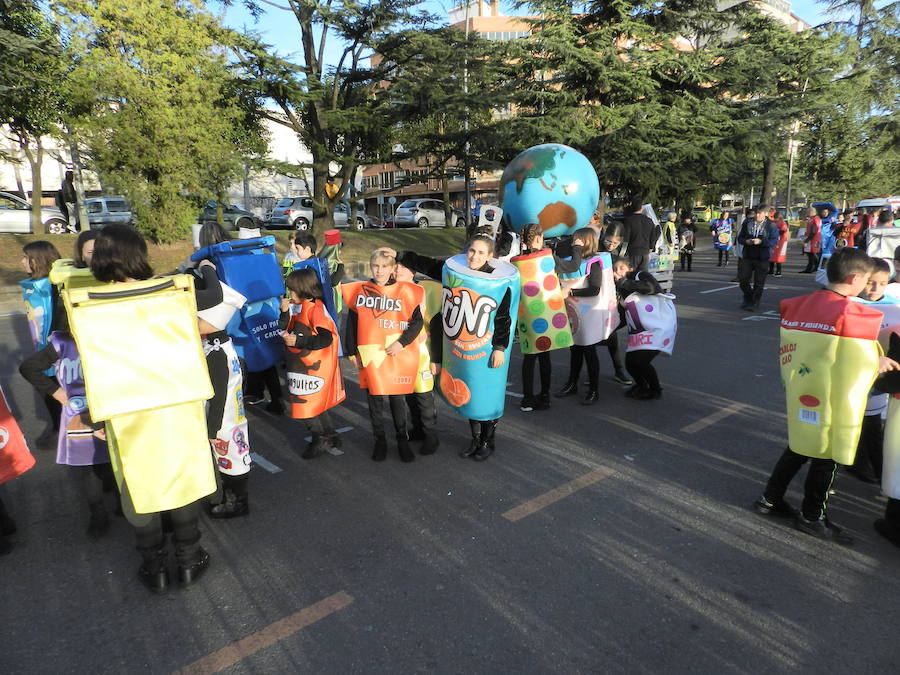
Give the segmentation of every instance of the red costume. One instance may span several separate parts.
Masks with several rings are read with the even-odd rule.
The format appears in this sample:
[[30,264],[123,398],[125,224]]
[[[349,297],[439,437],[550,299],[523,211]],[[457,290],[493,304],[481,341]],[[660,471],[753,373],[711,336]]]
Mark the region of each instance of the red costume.
[[789,238],[789,228],[787,223],[782,219],[774,220],[774,225],[778,228],[780,235],[779,239],[776,245],[772,248],[770,258],[770,263],[784,263],[786,259],[787,250]]

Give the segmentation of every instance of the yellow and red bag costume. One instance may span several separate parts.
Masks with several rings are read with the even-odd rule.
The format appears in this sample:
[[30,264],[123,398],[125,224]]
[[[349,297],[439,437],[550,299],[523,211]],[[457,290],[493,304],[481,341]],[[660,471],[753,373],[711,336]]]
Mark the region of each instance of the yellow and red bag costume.
[[854,460],[869,390],[876,377],[879,358],[883,353],[877,341],[883,313],[831,291],[821,290],[808,295],[781,301],[781,343],[780,352],[781,374],[786,393],[789,446],[796,453],[809,457],[830,459],[849,466]]
[[419,362],[417,375],[414,387],[414,393],[421,393],[432,391],[435,383],[434,376],[431,370],[431,357],[429,349],[430,340],[442,340],[442,330],[435,335],[431,334],[430,326],[433,318],[440,315],[442,303],[442,296],[443,288],[441,284],[432,280],[424,280],[417,283],[424,290],[424,299],[420,306],[424,323],[422,332],[416,342],[419,348]]
[[349,311],[355,313],[357,318],[357,354],[359,359],[361,383],[365,377],[365,385],[373,395],[397,395],[413,393],[420,360],[420,345],[416,340],[393,356],[388,356],[385,349],[401,336],[417,307],[422,303],[425,291],[419,286],[408,282],[401,282],[380,286],[371,281],[343,284],[341,288],[343,299]]
[[216,481],[205,421],[205,401],[214,395],[198,330],[196,303],[191,276],[180,276],[62,291],[72,334],[79,348],[90,412],[94,421],[105,421],[111,461],[122,495],[127,494],[137,514],[153,513],[185,506],[215,491]]
[[293,347],[286,347],[287,384],[291,403],[291,417],[298,419],[310,419],[342,402],[346,396],[339,364],[339,339],[334,321],[321,300],[301,302],[300,312],[290,317],[287,332],[294,332],[298,327],[305,336],[326,328],[333,336],[332,343],[323,349],[312,350]]
[[12,415],[4,394],[0,387],[0,484],[8,481],[24,473],[33,467],[35,463],[35,459],[29,450],[24,436]]

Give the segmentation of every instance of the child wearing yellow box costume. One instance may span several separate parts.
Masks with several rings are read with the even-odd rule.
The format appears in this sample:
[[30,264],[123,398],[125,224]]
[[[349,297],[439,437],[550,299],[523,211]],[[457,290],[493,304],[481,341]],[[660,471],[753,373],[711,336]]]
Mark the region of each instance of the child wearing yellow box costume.
[[[90,269],[99,282],[115,282],[108,286],[68,290],[63,293],[71,330],[81,355],[88,404],[94,421],[106,421],[105,432],[125,511],[136,532],[137,546],[144,560],[137,573],[141,582],[157,593],[168,587],[167,553],[161,515],[167,513],[173,529],[180,584],[187,585],[199,579],[209,564],[209,555],[199,546],[200,532],[198,526],[199,500],[215,491],[216,482],[204,420],[205,401],[213,395],[198,329],[197,305],[190,276],[153,279],[145,242],[132,227],[109,225],[98,235]],[[158,355],[165,354],[165,368],[159,368]]]
[[396,259],[383,251],[375,251],[370,258],[372,277],[369,281],[344,284],[340,288],[348,310],[344,341],[344,351],[359,371],[361,384],[364,378],[368,394],[369,409],[375,442],[372,458],[376,462],[386,460],[387,446],[382,416],[386,398],[390,407],[401,461],[410,463],[415,458],[409,445],[405,395],[414,391],[420,356],[417,341],[424,325],[420,306],[424,296],[423,288],[411,283],[391,281]]
[[[883,356],[877,340],[883,313],[850,300],[864,289],[873,268],[871,259],[860,249],[843,248],[830,258],[827,269],[829,283],[826,289],[781,302],[781,370],[787,401],[789,444],[777,463],[755,508],[762,514],[794,518],[797,529],[819,538],[847,544],[853,541],[828,519],[826,510],[828,494],[835,477],[837,464],[853,464],[868,392],[878,373],[900,369],[900,364]],[[804,488],[804,500],[799,513],[786,502],[784,495],[791,481],[808,460],[810,465]]]

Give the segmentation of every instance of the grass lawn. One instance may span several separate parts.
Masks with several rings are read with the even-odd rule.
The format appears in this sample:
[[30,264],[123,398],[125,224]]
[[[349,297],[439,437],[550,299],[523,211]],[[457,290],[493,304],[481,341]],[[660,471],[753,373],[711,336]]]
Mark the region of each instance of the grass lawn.
[[[371,251],[382,246],[389,246],[398,250],[413,250],[422,255],[444,256],[461,251],[466,234],[462,228],[446,229],[425,229],[373,229],[360,232],[340,231],[344,245],[342,257],[351,275],[363,273]],[[43,239],[50,241],[55,245],[64,258],[72,257],[74,242],[77,235],[71,234],[60,235],[0,234],[0,290],[18,293],[17,282],[25,277],[20,264],[22,247],[28,242]],[[151,264],[155,272],[164,274],[173,270],[193,251],[190,238],[171,244],[148,244]],[[273,231],[280,260],[287,249],[289,236],[293,233],[284,231]]]

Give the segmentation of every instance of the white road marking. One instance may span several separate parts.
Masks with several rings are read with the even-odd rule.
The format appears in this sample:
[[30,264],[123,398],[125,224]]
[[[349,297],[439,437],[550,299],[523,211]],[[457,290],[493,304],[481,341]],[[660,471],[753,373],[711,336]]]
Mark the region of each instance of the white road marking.
[[737,413],[745,407],[743,403],[734,403],[726,407],[714,412],[682,428],[680,432],[687,433],[695,433],[707,427],[711,426],[724,419],[732,415]]
[[282,471],[282,469],[265,458],[261,455],[257,453],[251,453],[251,457],[253,462],[257,464],[267,471],[271,473],[277,473]]
[[524,398],[524,394],[514,392],[507,390],[505,395],[517,398]]
[[702,291],[700,291],[700,294],[708,294],[731,289],[740,287],[737,284],[733,284],[728,286]]

